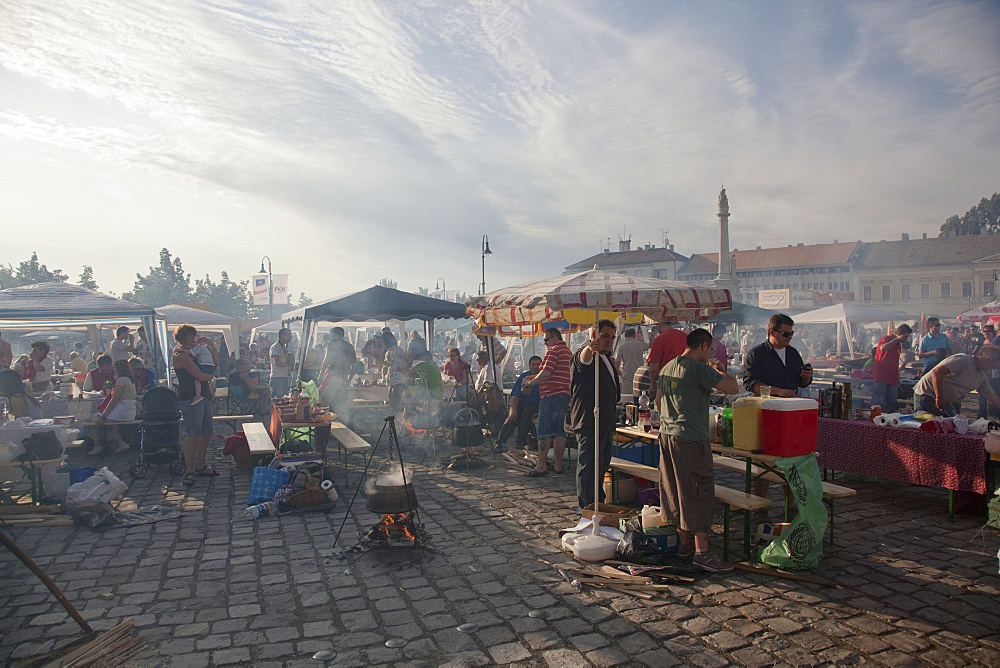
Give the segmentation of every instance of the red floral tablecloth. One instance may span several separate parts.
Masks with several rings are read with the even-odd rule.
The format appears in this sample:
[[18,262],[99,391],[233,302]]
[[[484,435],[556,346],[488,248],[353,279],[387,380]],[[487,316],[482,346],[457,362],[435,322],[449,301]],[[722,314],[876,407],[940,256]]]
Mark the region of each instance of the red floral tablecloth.
[[986,494],[986,455],[982,435],[933,434],[916,429],[877,426],[867,421],[848,421],[825,418],[819,418],[817,450],[819,467],[919,485]]

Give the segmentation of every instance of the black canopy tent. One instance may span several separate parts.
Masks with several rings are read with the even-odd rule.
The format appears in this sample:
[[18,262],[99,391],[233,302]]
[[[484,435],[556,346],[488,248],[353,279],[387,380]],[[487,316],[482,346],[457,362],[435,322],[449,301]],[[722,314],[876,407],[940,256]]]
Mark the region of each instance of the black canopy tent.
[[297,355],[297,366],[301,367],[305,354],[315,337],[315,332],[319,322],[390,320],[404,320],[417,319],[425,322],[425,336],[430,350],[433,343],[433,320],[445,318],[468,318],[465,305],[393,289],[382,286],[373,286],[363,290],[287,312],[281,318],[283,324],[299,321],[303,322],[302,337]]

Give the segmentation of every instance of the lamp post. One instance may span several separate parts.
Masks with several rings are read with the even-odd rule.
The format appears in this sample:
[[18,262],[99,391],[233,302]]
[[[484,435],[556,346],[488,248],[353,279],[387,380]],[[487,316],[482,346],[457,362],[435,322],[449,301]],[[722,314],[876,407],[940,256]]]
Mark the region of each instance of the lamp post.
[[262,257],[260,271],[261,274],[265,273],[264,266],[264,260],[267,260],[268,289],[269,307],[269,316],[272,321],[273,319],[273,287],[272,274],[271,261],[269,257],[265,255]]
[[[445,281],[443,278],[438,278],[435,284],[435,290],[441,290],[443,294],[443,299],[447,301],[448,299]],[[440,289],[438,286],[440,283]]]
[[489,246],[488,235],[483,235],[481,248],[482,266],[482,280],[480,294],[486,294],[485,273],[485,261],[486,257],[491,255],[492,253]]

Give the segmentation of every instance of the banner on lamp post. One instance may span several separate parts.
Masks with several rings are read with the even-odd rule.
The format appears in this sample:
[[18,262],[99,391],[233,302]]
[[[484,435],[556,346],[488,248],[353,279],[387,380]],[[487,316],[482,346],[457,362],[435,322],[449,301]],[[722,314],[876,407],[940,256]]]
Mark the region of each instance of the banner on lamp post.
[[281,305],[289,303],[288,282],[289,274],[272,274],[273,296],[273,303]]
[[253,306],[267,306],[269,303],[269,297],[268,274],[257,274],[252,277]]

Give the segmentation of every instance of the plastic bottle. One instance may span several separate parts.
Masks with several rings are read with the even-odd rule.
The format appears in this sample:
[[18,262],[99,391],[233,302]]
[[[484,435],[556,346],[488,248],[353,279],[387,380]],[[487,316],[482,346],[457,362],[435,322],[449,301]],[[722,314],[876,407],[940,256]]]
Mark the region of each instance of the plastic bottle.
[[724,407],[722,415],[722,422],[721,437],[722,445],[726,447],[733,447],[733,412],[731,402],[727,400]]
[[0,424],[5,424],[8,422],[10,413],[10,405],[8,400],[6,396],[0,396]]
[[276,510],[276,505],[273,501],[252,506],[245,508],[245,517],[248,519],[255,519],[262,516],[273,514]]

